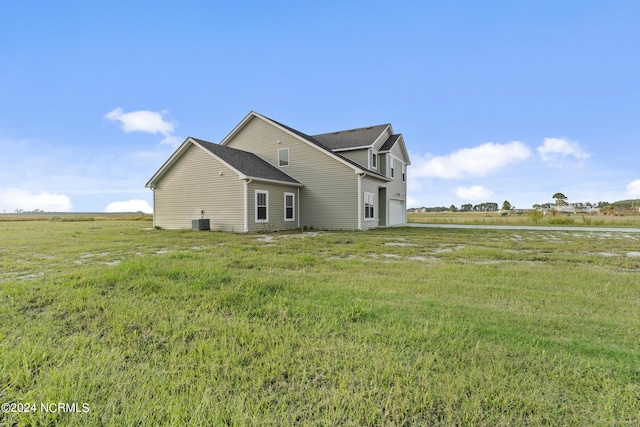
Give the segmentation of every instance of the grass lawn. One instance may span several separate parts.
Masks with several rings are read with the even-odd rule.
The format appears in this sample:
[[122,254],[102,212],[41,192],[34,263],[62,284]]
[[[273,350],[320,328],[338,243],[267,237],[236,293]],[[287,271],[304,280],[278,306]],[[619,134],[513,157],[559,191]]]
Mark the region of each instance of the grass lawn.
[[150,220],[100,219],[93,221],[0,221],[0,402],[7,411],[0,412],[0,425],[48,426],[269,425],[505,425],[639,425],[640,410],[640,234],[628,233],[397,228],[360,232],[314,232],[235,235],[231,233],[152,230]]
[[529,210],[519,215],[514,213],[504,214],[497,212],[415,212],[406,214],[409,223],[456,224],[499,225],[538,225],[551,226],[555,225],[564,226],[609,227],[640,227],[640,213],[627,211],[623,214],[615,215],[575,214],[557,213],[551,212],[546,215],[539,211]]

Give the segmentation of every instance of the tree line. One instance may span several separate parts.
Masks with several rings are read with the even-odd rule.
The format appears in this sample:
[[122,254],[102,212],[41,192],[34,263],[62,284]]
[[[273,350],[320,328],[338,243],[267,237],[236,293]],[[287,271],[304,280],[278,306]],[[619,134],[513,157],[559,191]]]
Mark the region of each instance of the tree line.
[[[448,207],[443,206],[414,208],[408,209],[408,212],[496,212],[500,210],[507,211],[517,209],[506,199],[501,206],[495,202],[486,202],[474,205],[470,203],[465,204],[461,204],[459,208],[452,204]],[[583,209],[601,209],[612,206],[612,204],[606,201],[590,202],[579,202],[569,203],[567,196],[559,192],[551,196],[556,202],[540,203],[533,204],[532,208],[536,210],[545,209],[551,209],[560,206],[566,206],[570,205],[578,210]],[[630,204],[634,206],[640,206],[640,200],[636,201],[629,201],[615,202],[613,205],[620,203],[627,202],[635,202]]]

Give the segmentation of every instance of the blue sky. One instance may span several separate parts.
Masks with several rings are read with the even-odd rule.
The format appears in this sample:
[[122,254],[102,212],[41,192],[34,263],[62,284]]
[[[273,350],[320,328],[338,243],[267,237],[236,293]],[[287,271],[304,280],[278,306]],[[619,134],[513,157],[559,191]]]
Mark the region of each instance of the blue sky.
[[409,207],[509,201],[518,208],[551,201],[553,193],[563,192],[570,202],[612,201],[640,197],[640,2],[632,1],[397,1],[284,2],[136,1],[119,2],[49,1],[6,2],[0,23],[0,212],[18,209],[64,211],[149,210],[153,194],[143,186],[187,135],[218,143],[251,109],[306,133],[314,134],[385,123],[404,136],[413,163],[408,169]]

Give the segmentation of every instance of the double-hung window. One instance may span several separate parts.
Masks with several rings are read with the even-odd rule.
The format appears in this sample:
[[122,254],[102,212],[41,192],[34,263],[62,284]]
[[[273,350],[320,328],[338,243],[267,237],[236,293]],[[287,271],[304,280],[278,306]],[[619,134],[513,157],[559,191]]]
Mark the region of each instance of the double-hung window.
[[378,168],[377,163],[377,157],[378,157],[377,153],[372,153],[372,162],[371,162],[373,170]]
[[390,177],[393,178],[395,177],[395,164],[394,166],[395,161],[392,157],[390,160]]
[[402,167],[402,182],[405,182],[406,180],[406,166],[403,162]]
[[295,193],[290,193],[284,192],[284,221],[295,221]]
[[278,166],[281,167],[285,166],[289,166],[289,148],[278,149]]
[[373,193],[364,192],[364,218],[370,220],[374,219],[375,218],[374,213],[374,208],[375,198]]
[[268,191],[260,190],[256,190],[255,195],[255,222],[268,222],[268,200],[269,196]]

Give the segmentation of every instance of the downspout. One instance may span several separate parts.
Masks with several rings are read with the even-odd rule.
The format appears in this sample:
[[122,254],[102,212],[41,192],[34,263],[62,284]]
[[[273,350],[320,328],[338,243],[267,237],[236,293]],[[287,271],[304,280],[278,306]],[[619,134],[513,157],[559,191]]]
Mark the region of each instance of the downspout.
[[244,182],[244,231],[246,234],[249,230],[248,229],[248,184],[252,182],[252,179],[245,179]]
[[366,174],[362,173],[359,173],[358,176],[358,190],[357,188],[358,194],[358,198],[357,196],[358,204],[358,210],[357,208],[358,215],[357,228],[358,230],[362,230],[362,177]]
[[296,209],[297,217],[297,228],[300,229],[300,187],[297,187],[297,201],[296,199],[297,205]]
[[150,188],[152,192],[153,202],[153,227],[155,230],[156,224],[156,204],[155,189],[155,185],[151,185]]

